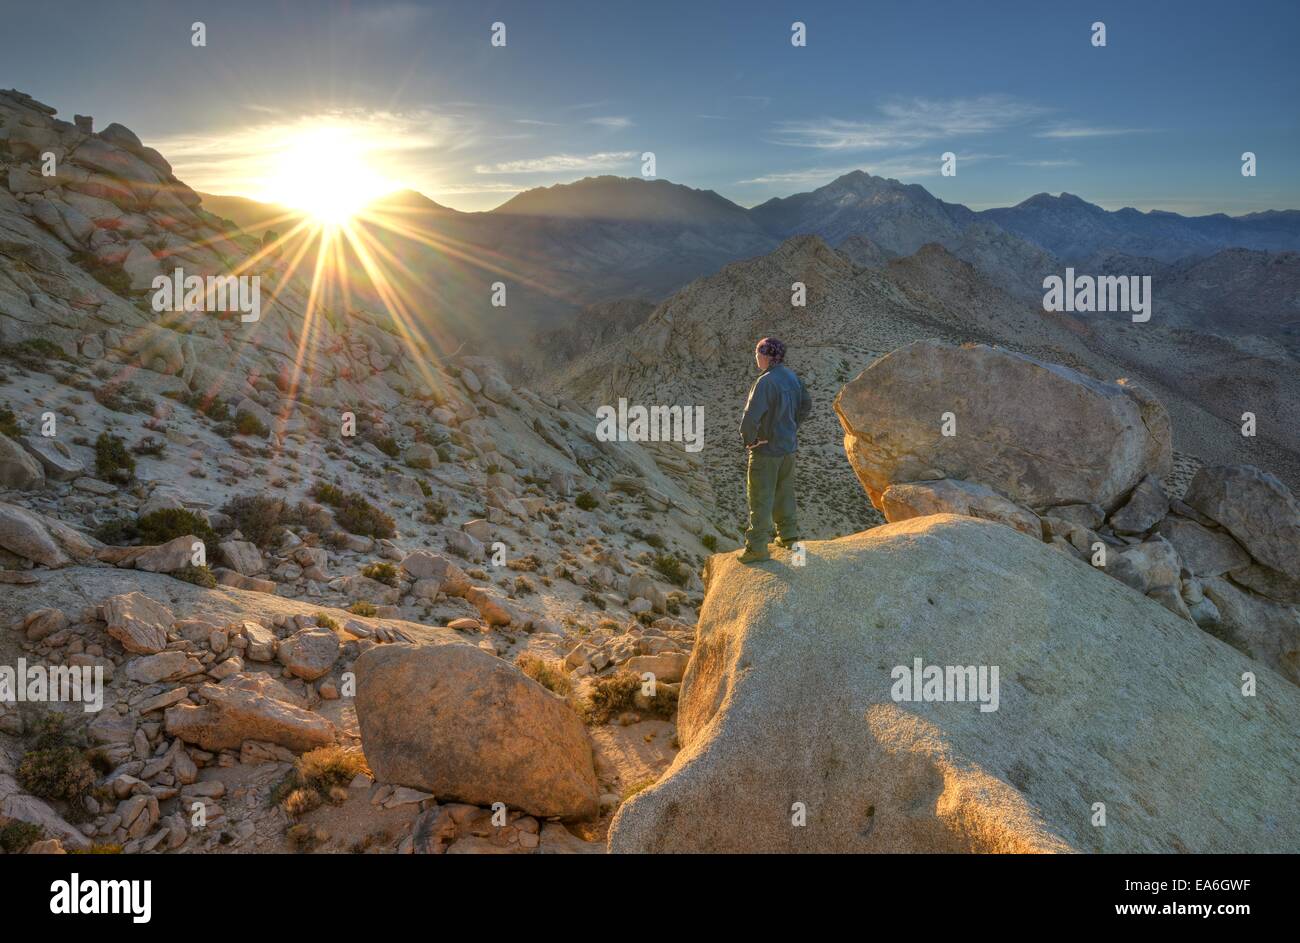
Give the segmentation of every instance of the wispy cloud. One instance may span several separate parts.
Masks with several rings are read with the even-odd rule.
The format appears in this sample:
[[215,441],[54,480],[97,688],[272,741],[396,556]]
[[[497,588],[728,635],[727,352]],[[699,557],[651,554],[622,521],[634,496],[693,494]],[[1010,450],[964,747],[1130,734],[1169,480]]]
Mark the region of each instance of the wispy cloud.
[[1149,128],[1122,128],[1087,126],[1058,126],[1038,133],[1036,137],[1052,139],[1073,139],[1151,133],[1157,129]]
[[972,98],[941,100],[915,98],[887,102],[878,109],[879,118],[858,121],[830,118],[777,124],[772,143],[788,146],[841,151],[856,151],[915,147],[938,140],[989,133],[1025,123],[1046,114],[1048,110],[1040,106],[1002,95],[986,95]]
[[1074,166],[1078,166],[1080,161],[1073,159],[1041,159],[1039,160],[1027,160],[1013,161],[1012,163],[1017,166],[1041,168],[1048,168]]
[[609,129],[624,129],[632,126],[633,122],[628,118],[624,116],[601,116],[587,119],[587,123],[597,125]]
[[560,126],[557,122],[546,121],[542,120],[521,118],[522,119],[515,119],[515,123],[533,126]]
[[638,156],[636,151],[619,151],[615,152],[601,152],[585,155],[561,154],[489,164],[480,164],[475,167],[475,173],[482,174],[554,173],[561,172],[580,172],[614,168],[635,161]]
[[[737,181],[741,185],[822,185],[845,174],[859,170],[878,176],[902,179],[938,176],[942,165],[940,154],[885,159],[864,164],[834,167],[820,167],[767,173],[753,178]],[[1001,155],[981,153],[956,154],[958,170],[966,164],[996,159]]]

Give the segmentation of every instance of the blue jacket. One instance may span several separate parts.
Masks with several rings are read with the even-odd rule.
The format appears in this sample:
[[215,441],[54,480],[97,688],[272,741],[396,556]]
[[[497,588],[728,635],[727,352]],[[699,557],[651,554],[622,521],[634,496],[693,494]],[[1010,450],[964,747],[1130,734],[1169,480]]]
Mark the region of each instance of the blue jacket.
[[772,456],[782,456],[794,453],[797,448],[797,426],[806,420],[811,410],[811,401],[804,385],[793,371],[783,364],[773,364],[757,378],[750,390],[740,428],[743,443],[747,446],[757,441],[766,440],[765,444],[754,449],[756,453]]

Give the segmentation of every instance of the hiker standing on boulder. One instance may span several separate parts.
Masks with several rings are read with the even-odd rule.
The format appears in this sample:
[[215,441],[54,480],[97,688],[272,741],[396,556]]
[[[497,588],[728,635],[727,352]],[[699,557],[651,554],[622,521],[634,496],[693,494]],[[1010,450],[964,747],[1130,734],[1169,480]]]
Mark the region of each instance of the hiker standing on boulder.
[[795,488],[795,454],[797,447],[797,428],[810,414],[811,401],[803,383],[784,363],[786,348],[780,340],[767,336],[756,345],[755,358],[760,374],[750,390],[740,428],[742,439],[748,452],[747,495],[749,526],[745,536],[745,547],[738,557],[741,563],[751,563],[769,559],[768,544],[775,524],[778,546],[789,547],[798,539]]

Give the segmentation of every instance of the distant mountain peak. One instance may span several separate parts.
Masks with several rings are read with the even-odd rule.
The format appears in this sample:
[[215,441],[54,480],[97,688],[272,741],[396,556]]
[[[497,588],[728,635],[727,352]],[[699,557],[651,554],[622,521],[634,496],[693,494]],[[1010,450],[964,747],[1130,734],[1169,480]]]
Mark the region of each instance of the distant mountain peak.
[[653,179],[601,175],[586,177],[574,182],[530,189],[517,195],[491,212],[501,214],[655,222],[668,222],[710,224],[722,221],[747,222],[747,214],[744,209],[712,190],[697,189],[660,178]]

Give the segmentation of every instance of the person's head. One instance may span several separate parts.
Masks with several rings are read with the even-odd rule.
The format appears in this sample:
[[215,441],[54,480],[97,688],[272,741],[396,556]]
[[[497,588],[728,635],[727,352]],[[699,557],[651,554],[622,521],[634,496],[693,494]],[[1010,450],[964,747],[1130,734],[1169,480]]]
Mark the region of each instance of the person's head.
[[774,337],[766,337],[758,342],[755,351],[755,357],[757,365],[760,370],[766,370],[776,364],[783,363],[786,350],[784,343]]

